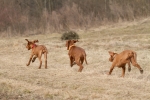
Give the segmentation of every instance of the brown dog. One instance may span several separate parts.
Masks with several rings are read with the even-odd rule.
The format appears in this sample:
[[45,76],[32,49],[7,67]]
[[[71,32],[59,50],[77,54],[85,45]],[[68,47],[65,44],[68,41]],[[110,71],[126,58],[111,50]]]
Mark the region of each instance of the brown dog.
[[83,65],[84,59],[87,65],[86,54],[84,50],[84,49],[81,48],[74,45],[74,43],[78,42],[78,40],[69,40],[65,42],[67,43],[66,44],[67,50],[69,50],[68,54],[70,59],[70,64],[71,68],[74,64],[73,64],[75,60],[75,63],[80,67],[78,71],[81,72],[83,68],[82,63]]
[[[42,61],[41,59],[42,55],[43,54],[44,54],[45,62],[45,68],[47,68],[47,55],[48,51],[46,47],[43,45],[38,45],[34,44],[39,41],[38,40],[30,41],[28,39],[24,39],[28,42],[26,46],[26,47],[28,50],[32,49],[30,58],[28,64],[27,62],[27,66],[29,66],[31,61],[31,59],[33,63],[37,57],[38,57],[38,58],[40,62],[39,69],[41,69]],[[33,57],[34,55],[34,59]]]
[[128,71],[131,71],[130,61],[131,62],[133,66],[137,67],[140,71],[141,75],[143,72],[143,70],[137,62],[136,59],[137,55],[136,52],[130,50],[126,50],[124,51],[119,54],[109,51],[109,55],[110,55],[109,61],[112,62],[112,65],[108,74],[110,75],[112,72],[115,66],[116,67],[122,68],[122,77],[124,77],[125,73],[125,68],[126,70],[125,66],[127,62],[128,64]]

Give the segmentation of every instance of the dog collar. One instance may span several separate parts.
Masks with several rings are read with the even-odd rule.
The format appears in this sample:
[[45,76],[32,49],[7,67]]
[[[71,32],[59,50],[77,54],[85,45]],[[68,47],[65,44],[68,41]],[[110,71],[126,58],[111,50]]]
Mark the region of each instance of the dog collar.
[[34,48],[38,45],[34,44],[33,44],[31,48],[33,49]]
[[113,57],[113,59],[116,57],[117,53],[115,53]]
[[70,47],[69,45],[69,50],[74,46],[76,45],[71,45]]

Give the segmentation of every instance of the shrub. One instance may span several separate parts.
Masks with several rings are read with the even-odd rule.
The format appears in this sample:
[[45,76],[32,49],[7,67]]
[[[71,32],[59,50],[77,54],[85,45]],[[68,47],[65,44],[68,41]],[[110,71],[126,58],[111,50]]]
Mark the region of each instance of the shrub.
[[62,34],[61,39],[62,40],[68,40],[75,39],[79,39],[79,36],[76,32],[72,31],[68,31],[70,32],[66,32]]

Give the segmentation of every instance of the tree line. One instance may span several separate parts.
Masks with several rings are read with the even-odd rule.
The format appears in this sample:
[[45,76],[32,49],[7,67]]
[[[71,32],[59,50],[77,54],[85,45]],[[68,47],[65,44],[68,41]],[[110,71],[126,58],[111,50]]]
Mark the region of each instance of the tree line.
[[110,22],[113,23],[125,21],[131,21],[137,18],[144,17],[148,17],[150,14],[150,0],[0,0],[0,33],[5,32],[9,32],[14,35],[19,34],[26,34],[34,32],[34,33],[43,34],[47,32],[52,33],[50,32],[63,31],[74,29],[85,29],[90,27],[94,27],[110,23]]

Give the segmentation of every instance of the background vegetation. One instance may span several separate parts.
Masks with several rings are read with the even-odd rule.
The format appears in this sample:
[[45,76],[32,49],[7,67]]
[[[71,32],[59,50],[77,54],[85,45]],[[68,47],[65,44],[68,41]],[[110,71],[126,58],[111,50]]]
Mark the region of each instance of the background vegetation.
[[150,15],[150,0],[0,0],[0,32],[2,35],[6,35],[10,36],[20,34],[43,34],[47,33],[64,31],[68,30],[77,29],[87,29],[92,27],[96,27],[102,25],[117,22],[127,21],[131,21],[137,19],[137,18],[146,17]]
[[72,31],[68,31],[64,33],[63,33],[61,37],[61,40],[68,40],[75,39],[79,39],[79,36],[76,32]]

